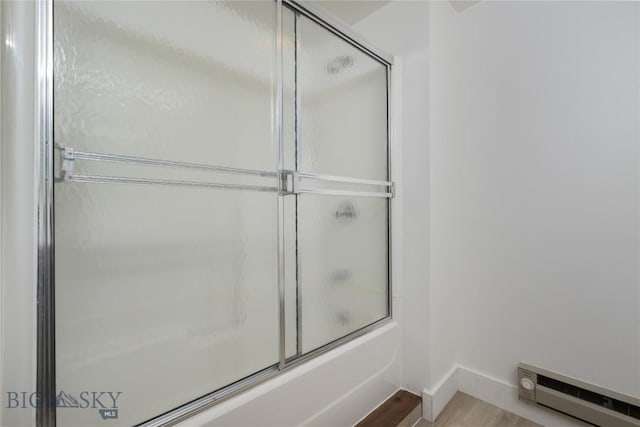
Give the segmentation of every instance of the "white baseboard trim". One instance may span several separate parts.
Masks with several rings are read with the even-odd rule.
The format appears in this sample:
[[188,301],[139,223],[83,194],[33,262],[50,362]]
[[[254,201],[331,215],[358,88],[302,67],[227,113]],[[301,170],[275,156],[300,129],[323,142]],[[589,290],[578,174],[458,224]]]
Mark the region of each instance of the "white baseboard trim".
[[458,380],[458,366],[454,366],[437,385],[430,390],[423,390],[422,395],[423,418],[430,422],[434,422],[447,404],[459,389]]
[[519,400],[516,386],[459,365],[451,369],[439,383],[430,390],[425,389],[422,393],[423,405],[423,418],[430,422],[434,422],[457,391],[462,392],[493,405],[544,426],[555,427],[584,427],[586,424],[543,407],[523,402]]

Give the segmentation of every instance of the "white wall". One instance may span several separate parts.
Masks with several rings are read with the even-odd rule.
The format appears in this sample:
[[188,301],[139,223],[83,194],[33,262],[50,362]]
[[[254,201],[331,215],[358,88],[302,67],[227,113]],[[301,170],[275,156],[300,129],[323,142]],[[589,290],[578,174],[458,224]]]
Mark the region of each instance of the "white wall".
[[638,278],[639,188],[639,4],[606,2],[433,2],[430,11],[431,277],[430,361],[432,386],[456,363],[503,382],[514,383],[516,363],[525,361],[625,393],[640,396],[640,307]]
[[430,201],[428,196],[429,174],[428,164],[430,147],[428,143],[429,120],[424,118],[423,114],[429,111],[428,94],[428,69],[429,61],[427,53],[419,51],[405,58],[403,62],[403,135],[402,156],[403,160],[401,189],[403,205],[402,217],[403,229],[403,301],[403,385],[414,392],[421,392],[431,379],[428,362],[430,349],[429,309],[428,305],[431,298],[428,284],[430,267],[429,257],[430,243],[429,219],[430,213]]

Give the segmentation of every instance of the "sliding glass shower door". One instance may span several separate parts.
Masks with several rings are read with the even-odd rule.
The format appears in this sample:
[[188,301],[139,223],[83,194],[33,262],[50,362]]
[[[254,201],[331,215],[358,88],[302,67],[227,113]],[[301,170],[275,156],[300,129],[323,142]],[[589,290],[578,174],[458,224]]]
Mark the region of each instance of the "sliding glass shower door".
[[[272,128],[275,46],[275,2],[55,2],[55,139],[60,157],[69,156],[74,169],[61,171],[68,179],[55,186],[56,362],[57,388],[69,405],[57,410],[58,425],[94,426],[106,409],[118,408],[117,425],[135,425],[279,362],[277,195],[277,145]],[[107,392],[95,403],[92,392]]]
[[117,427],[143,423],[204,397],[213,395],[262,373],[285,369],[298,359],[389,316],[389,202],[393,192],[388,170],[387,63],[325,24],[307,10],[292,2],[282,5],[271,1],[53,2],[54,225],[55,333],[55,370],[44,373],[55,380],[56,423],[60,426],[96,425],[102,419]]
[[388,206],[387,81],[387,66],[309,18],[298,13],[295,25],[295,36],[298,47],[296,59],[298,81],[297,166],[304,190],[297,196],[299,309],[301,342],[300,351],[304,353],[324,345],[383,318],[388,315]]

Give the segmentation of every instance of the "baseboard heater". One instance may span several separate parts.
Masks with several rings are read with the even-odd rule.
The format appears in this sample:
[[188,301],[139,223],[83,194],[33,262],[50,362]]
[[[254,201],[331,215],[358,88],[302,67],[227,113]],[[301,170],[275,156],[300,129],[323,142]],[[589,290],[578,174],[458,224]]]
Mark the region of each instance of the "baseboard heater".
[[640,399],[612,391],[524,363],[520,363],[518,367],[519,398],[557,411],[594,425],[604,427],[627,427],[640,426]]

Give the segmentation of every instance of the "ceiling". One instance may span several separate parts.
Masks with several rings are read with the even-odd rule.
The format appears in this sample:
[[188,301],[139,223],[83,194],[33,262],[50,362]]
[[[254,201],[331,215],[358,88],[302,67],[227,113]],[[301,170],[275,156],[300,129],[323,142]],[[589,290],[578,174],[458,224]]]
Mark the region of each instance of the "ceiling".
[[336,17],[340,20],[348,24],[353,25],[382,7],[391,2],[391,0],[309,0],[308,2],[324,10],[328,13]]
[[426,50],[428,41],[429,25],[428,2],[424,0],[306,0],[308,2],[345,23],[372,44],[394,55],[409,55],[415,52]]

